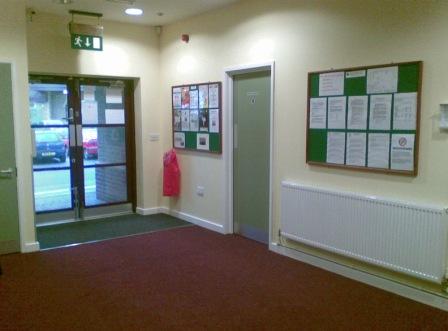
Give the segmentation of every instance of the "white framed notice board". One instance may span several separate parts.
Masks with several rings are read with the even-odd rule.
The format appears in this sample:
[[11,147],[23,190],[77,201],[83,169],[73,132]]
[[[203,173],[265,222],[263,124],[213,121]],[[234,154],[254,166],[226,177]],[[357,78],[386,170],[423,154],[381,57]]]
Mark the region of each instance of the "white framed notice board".
[[221,82],[207,82],[209,83],[190,84],[175,86],[172,87],[172,116],[173,138],[173,147],[177,149],[190,150],[221,154],[222,152],[222,89]]
[[369,66],[325,71],[312,72],[308,74],[307,140],[306,144],[306,163],[313,165],[412,176],[416,176],[418,171],[418,158],[422,65],[421,61]]

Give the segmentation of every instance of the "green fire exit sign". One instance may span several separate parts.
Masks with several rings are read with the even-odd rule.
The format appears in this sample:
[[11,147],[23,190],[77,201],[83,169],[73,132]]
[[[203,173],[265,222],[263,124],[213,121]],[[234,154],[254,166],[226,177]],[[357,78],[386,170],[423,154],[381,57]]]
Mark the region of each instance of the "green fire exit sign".
[[74,49],[86,50],[101,51],[103,50],[103,38],[99,36],[84,35],[78,34],[71,34],[71,48]]

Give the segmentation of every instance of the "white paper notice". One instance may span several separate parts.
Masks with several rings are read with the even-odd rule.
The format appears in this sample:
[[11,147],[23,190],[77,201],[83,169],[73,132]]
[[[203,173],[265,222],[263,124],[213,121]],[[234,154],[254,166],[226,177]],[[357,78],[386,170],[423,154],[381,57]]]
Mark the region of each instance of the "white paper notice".
[[392,94],[387,94],[385,95],[374,95],[370,96],[370,111],[369,128],[372,130],[390,130],[391,109],[392,101]]
[[393,129],[397,130],[416,130],[417,99],[417,93],[398,93],[394,95],[394,106],[393,125]]
[[359,133],[349,132],[347,135],[347,149],[346,164],[348,165],[361,166],[365,166],[366,150],[366,133]]
[[382,133],[378,133],[374,134],[368,134],[368,167],[381,168],[389,168],[389,155],[390,135]]
[[189,131],[189,110],[187,109],[183,109],[181,112],[181,116],[182,124],[181,122],[182,130],[183,131]]
[[174,112],[173,127],[174,131],[180,131],[182,130],[181,123],[181,110],[179,109],[175,109]]
[[209,150],[209,134],[198,133],[197,136],[197,149],[200,150]]
[[348,120],[347,127],[350,129],[358,129],[362,130],[367,128],[367,116],[368,96],[350,96],[348,100]]
[[378,93],[393,93],[397,92],[398,80],[398,66],[393,66],[391,67],[387,67],[371,69],[367,70],[367,94]]
[[219,133],[220,122],[219,119],[219,109],[209,109],[209,132],[214,133]]
[[199,131],[199,125],[198,110],[190,110],[190,131]]
[[209,98],[208,85],[200,85],[199,88],[199,108],[208,108],[209,104]]
[[199,105],[198,103],[199,101],[199,93],[197,89],[198,88],[194,89],[191,86],[190,93],[190,109],[197,109]]
[[181,108],[181,93],[173,93],[172,97],[173,99],[173,108]]
[[175,132],[174,135],[174,147],[177,148],[185,148],[185,133],[181,132]]
[[344,72],[332,72],[334,73],[319,74],[319,96],[323,96],[340,95],[344,94]]
[[327,132],[327,150],[326,161],[327,163],[344,164],[345,152],[345,132]]
[[345,126],[346,112],[346,97],[329,97],[328,100],[328,129],[345,129],[346,125]]
[[209,108],[215,108],[219,107],[219,85],[217,84],[212,84],[210,85],[209,86]]
[[412,171],[414,162],[414,146],[415,134],[392,134],[391,151],[391,169],[398,170],[405,170]]
[[326,111],[327,103],[326,98],[311,98],[310,101],[310,123],[309,127],[315,129],[325,129],[326,127]]

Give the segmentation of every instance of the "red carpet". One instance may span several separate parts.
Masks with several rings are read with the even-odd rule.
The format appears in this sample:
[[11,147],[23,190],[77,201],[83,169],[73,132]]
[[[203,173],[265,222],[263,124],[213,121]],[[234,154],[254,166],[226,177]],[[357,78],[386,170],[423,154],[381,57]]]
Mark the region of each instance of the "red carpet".
[[0,330],[256,330],[448,330],[448,313],[400,297],[270,252],[264,246],[237,236],[224,236],[196,227],[171,230],[32,254],[2,256],[1,261],[4,273],[0,280]]

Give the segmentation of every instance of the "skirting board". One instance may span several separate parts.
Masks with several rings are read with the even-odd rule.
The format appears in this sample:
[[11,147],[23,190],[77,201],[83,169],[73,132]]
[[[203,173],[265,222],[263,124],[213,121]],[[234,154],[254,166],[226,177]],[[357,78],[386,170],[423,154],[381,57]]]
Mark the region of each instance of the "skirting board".
[[24,243],[21,250],[22,253],[27,253],[36,252],[40,250],[40,245],[38,241],[34,242]]
[[275,243],[271,243],[269,249],[274,252],[317,267],[343,276],[381,289],[407,298],[443,310],[448,311],[448,299],[408,286],[374,275],[358,270],[327,260],[311,255],[283,246],[281,246]]
[[185,221],[199,226],[222,234],[226,234],[226,232],[223,225],[185,213],[174,210],[170,210],[169,208],[165,207],[141,208],[137,207],[136,210],[137,213],[143,215],[151,215],[159,213],[170,215],[176,217]]
[[165,212],[161,210],[164,208],[155,207],[151,208],[145,208],[137,207],[136,209],[136,213],[142,215],[152,215],[160,213],[164,213]]

